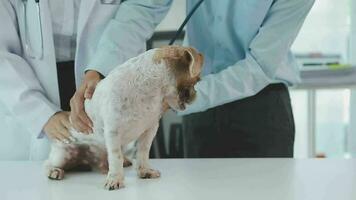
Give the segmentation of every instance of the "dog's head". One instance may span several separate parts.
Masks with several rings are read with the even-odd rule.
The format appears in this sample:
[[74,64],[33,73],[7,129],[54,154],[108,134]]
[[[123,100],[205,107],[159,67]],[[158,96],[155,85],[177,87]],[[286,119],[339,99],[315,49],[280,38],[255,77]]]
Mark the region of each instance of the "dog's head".
[[189,104],[193,102],[196,96],[196,92],[194,86],[200,79],[200,75],[202,68],[204,59],[202,54],[198,52],[193,48],[189,47],[173,46],[158,48],[154,56],[154,61],[159,63],[162,61],[164,61],[172,79],[171,79],[168,87],[166,88],[164,100],[168,103],[168,105],[174,109],[179,110],[184,110],[187,104]]

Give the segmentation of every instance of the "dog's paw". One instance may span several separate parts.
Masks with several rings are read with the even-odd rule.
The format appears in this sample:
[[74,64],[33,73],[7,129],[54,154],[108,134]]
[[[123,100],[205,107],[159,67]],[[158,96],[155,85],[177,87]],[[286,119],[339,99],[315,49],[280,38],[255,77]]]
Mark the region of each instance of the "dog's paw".
[[112,175],[109,174],[106,179],[106,181],[105,186],[104,184],[105,189],[110,190],[114,190],[119,189],[124,187],[124,183],[122,178],[120,178],[120,176],[112,174]]
[[159,178],[161,174],[160,173],[158,170],[151,169],[141,168],[138,171],[138,176],[143,179],[148,179]]
[[132,166],[132,162],[127,158],[126,157],[124,158],[123,167],[127,168],[125,167],[129,167]]
[[51,168],[48,173],[48,178],[52,180],[62,180],[64,177],[64,170],[59,168]]

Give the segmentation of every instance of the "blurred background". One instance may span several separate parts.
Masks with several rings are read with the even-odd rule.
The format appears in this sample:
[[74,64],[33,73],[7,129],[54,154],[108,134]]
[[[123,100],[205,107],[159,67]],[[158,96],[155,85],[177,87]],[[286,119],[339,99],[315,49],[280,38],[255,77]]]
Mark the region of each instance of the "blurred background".
[[[296,126],[295,158],[311,158],[315,157],[324,158],[345,158],[356,157],[356,30],[356,0],[316,0],[315,4],[307,18],[303,27],[292,48],[293,52],[301,64],[301,73],[302,83],[290,89]],[[180,123],[182,119],[170,111],[163,118],[161,127],[152,150],[151,155],[155,157],[182,157],[183,153],[181,147],[182,139],[181,134],[182,128]],[[167,44],[185,17],[185,0],[175,0],[174,4],[165,20],[159,25],[155,34],[148,43],[148,48],[157,47]],[[183,40],[182,34],[179,43]]]

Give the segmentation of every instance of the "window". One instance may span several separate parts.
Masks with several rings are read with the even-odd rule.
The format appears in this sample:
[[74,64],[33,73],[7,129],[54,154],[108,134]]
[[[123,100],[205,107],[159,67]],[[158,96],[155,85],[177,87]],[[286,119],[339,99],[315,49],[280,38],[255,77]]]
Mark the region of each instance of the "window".
[[[352,104],[350,100],[353,94],[350,84],[346,83],[337,88],[328,86],[312,87],[308,87],[301,89],[296,89],[291,91],[291,97],[295,115],[296,127],[295,157],[345,157],[350,149],[349,134],[355,134],[350,132],[350,124],[350,108]],[[341,64],[351,63],[352,55],[350,50],[352,46],[350,41],[353,37],[351,29],[352,20],[351,15],[351,0],[316,0],[314,6],[309,14],[301,31],[293,45],[292,50],[297,56],[305,58],[313,58],[317,55],[317,62],[323,64],[330,62],[330,59]],[[320,66],[312,65],[316,70],[320,69]],[[330,69],[329,66],[324,66],[324,69]],[[308,70],[304,66],[301,70]],[[299,60],[305,65],[304,60]]]

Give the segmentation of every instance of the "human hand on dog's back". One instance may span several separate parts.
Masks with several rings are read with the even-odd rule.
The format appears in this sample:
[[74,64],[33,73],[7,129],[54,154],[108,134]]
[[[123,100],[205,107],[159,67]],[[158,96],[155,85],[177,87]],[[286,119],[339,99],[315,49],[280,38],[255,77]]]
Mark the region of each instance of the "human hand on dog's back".
[[71,126],[69,119],[69,112],[63,111],[54,114],[48,121],[45,125],[44,127],[44,131],[49,138],[53,140],[57,140],[62,142],[65,143],[69,143],[70,139],[70,135],[69,130]]
[[77,131],[88,134],[93,132],[92,127],[93,126],[92,122],[86,113],[85,114],[84,103],[85,99],[91,99],[94,92],[97,84],[103,77],[99,72],[90,70],[85,73],[84,79],[81,85],[72,98],[71,97],[70,104],[71,109],[70,116],[71,122],[73,126]]

